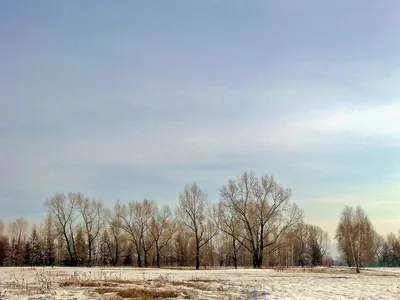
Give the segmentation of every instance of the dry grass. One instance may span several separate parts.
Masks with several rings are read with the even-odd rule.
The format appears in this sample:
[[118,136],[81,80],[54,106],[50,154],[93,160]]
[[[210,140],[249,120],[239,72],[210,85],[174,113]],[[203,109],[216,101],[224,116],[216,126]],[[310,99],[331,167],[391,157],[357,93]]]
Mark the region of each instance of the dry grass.
[[130,280],[116,279],[106,279],[108,280],[104,280],[103,282],[108,283],[123,284],[140,284],[143,282],[141,281]]
[[167,298],[175,298],[179,296],[178,292],[170,290],[151,289],[133,288],[124,289],[112,288],[99,288],[94,291],[99,294],[114,293],[119,296],[123,298],[134,298],[142,300],[149,300]]
[[83,287],[98,287],[103,286],[103,284],[102,282],[86,280],[70,280],[66,281],[60,282],[60,287],[76,286]]
[[182,286],[192,288],[199,290],[208,291],[213,291],[214,289],[203,284],[200,284],[195,282],[177,281],[173,281],[169,283],[174,286]]

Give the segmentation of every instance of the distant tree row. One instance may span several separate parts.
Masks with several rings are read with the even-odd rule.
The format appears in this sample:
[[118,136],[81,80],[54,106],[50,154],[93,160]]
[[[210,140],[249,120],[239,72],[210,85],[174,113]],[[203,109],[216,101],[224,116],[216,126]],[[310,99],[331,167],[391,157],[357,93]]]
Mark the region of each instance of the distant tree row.
[[[0,266],[20,266],[59,265],[82,266],[105,265],[127,265],[140,267],[159,266],[195,266],[197,270],[202,266],[250,266],[257,268],[264,266],[317,266],[332,263],[327,251],[329,240],[328,234],[320,227],[305,223],[302,211],[294,204],[290,202],[291,190],[281,186],[270,176],[265,175],[258,177],[253,173],[245,173],[233,179],[220,189],[220,201],[212,206],[207,202],[204,192],[194,183],[184,188],[179,197],[179,205],[174,212],[166,205],[161,207],[153,200],[132,201],[127,203],[118,202],[110,209],[104,207],[101,201],[90,199],[79,193],[57,194],[44,202],[49,214],[41,224],[30,228],[24,219],[18,219],[6,226],[0,219]],[[376,234],[369,219],[361,208],[345,207],[335,235],[344,262],[359,272],[360,267],[376,259],[387,265],[400,265],[400,240],[393,233],[385,239]]]

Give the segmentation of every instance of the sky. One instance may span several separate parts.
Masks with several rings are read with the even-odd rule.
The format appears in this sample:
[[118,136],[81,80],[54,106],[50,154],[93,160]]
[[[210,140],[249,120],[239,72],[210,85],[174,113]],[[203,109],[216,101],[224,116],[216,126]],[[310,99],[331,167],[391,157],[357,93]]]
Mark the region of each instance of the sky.
[[196,181],[212,204],[218,201],[220,188],[245,170],[272,176],[283,186],[292,189],[292,200],[304,210],[306,222],[319,225],[333,235],[344,205],[363,206],[379,233],[397,232],[400,227],[400,53],[400,1],[345,0],[331,1],[308,0],[266,1],[182,1],[29,1],[9,0],[0,2],[0,218],[41,218],[46,212],[43,202],[57,193],[82,192],[88,197],[99,199],[110,208],[118,199],[124,203],[145,198],[176,207],[180,193],[186,185]]

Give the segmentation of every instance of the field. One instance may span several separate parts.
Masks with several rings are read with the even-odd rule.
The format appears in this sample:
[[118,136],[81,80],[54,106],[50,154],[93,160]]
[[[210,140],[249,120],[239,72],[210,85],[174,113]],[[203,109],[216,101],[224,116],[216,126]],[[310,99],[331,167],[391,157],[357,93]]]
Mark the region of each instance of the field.
[[0,299],[120,299],[125,298],[148,299],[300,299],[400,299],[400,269],[364,269],[361,274],[356,274],[351,270],[344,268],[286,269],[277,270],[267,269],[216,269],[195,271],[190,269],[148,269],[126,268],[94,268],[40,267],[32,269],[27,267],[12,267],[8,268],[0,268]]

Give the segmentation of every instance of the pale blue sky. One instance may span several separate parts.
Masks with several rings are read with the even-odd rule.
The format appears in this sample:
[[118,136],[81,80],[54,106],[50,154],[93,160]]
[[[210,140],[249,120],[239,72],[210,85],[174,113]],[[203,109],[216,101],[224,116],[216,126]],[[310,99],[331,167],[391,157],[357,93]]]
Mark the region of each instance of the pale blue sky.
[[396,1],[183,1],[8,1],[0,2],[0,218],[37,218],[45,213],[44,200],[57,192],[80,191],[111,206],[118,198],[123,202],[147,197],[175,207],[180,192],[186,184],[196,181],[213,202],[218,198],[218,189],[232,177],[249,170],[274,175],[280,184],[293,189],[293,200],[305,210],[306,221],[319,224],[332,234],[344,205],[362,205],[380,232],[396,231],[400,226],[400,17],[400,2]]

